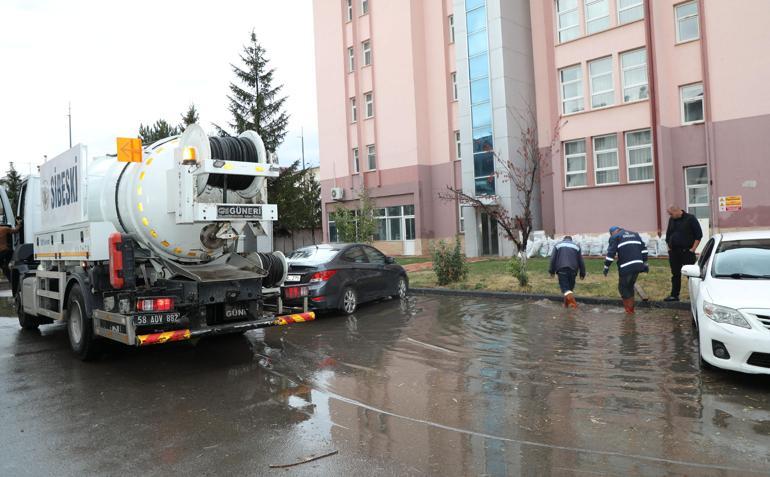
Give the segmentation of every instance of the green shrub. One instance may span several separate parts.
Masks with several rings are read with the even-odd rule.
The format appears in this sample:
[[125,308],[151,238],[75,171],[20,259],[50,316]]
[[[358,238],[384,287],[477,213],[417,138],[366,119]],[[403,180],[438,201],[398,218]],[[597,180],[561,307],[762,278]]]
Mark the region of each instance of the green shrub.
[[529,278],[527,268],[526,260],[516,256],[514,256],[509,263],[509,271],[513,277],[517,279],[518,282],[521,287],[527,287],[529,284]]
[[464,254],[462,252],[459,237],[456,236],[454,246],[448,244],[442,240],[438,242],[432,242],[430,245],[433,269],[437,277],[438,285],[442,286],[450,283],[462,281],[467,277],[468,269]]

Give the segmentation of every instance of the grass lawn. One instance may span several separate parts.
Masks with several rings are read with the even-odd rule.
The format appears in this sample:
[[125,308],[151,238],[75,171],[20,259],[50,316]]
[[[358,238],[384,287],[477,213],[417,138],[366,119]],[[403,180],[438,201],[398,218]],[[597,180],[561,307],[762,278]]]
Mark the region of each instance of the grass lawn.
[[431,257],[422,257],[411,256],[407,257],[397,257],[396,262],[401,265],[407,265],[415,263],[422,263],[431,261]]
[[[482,290],[537,293],[556,295],[560,294],[556,276],[552,278],[548,275],[549,258],[533,258],[528,261],[530,283],[527,288],[521,288],[508,270],[509,260],[493,259],[468,264],[469,272],[467,279],[463,282],[448,284],[446,288],[466,290]],[[578,278],[575,292],[578,297],[582,296],[619,298],[617,287],[618,277],[616,264],[612,266],[608,277],[602,276],[603,258],[585,258],[587,276],[583,282]],[[667,259],[650,258],[650,273],[640,275],[637,283],[644,289],[651,300],[661,300],[670,294],[670,270]],[[433,271],[409,272],[410,287],[421,288],[438,287],[436,277]],[[683,277],[681,300],[688,300],[687,280]]]

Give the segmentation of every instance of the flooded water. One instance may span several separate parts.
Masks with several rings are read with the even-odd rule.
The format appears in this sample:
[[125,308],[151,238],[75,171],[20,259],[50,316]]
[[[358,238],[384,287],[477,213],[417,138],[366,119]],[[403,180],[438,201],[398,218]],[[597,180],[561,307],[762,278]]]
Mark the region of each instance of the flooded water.
[[572,313],[551,302],[519,303],[439,297],[420,297],[400,307],[385,303],[366,308],[355,317],[323,320],[311,327],[268,330],[264,344],[273,370],[313,390],[307,403],[324,407],[335,425],[352,430],[362,449],[371,454],[388,453],[413,468],[436,475],[502,475],[583,471],[627,475],[659,475],[667,472],[712,475],[770,470],[767,448],[770,443],[770,379],[700,371],[690,317],[685,312],[642,311],[634,318],[627,318],[620,309],[584,307]]
[[[22,333],[13,319],[0,320],[0,475],[99,475],[129,471],[152,475],[179,473],[247,475],[662,475],[742,475],[770,473],[770,379],[700,370],[690,317],[684,312],[643,310],[630,319],[619,309],[586,306],[570,312],[551,302],[519,302],[422,296],[403,301],[388,301],[361,308],[354,317],[326,316],[312,323],[250,332],[245,336],[139,350],[113,346],[98,363],[81,363],[70,356],[63,325],[44,326],[39,334]],[[267,465],[291,463],[333,451],[338,454],[285,470],[270,470]]]

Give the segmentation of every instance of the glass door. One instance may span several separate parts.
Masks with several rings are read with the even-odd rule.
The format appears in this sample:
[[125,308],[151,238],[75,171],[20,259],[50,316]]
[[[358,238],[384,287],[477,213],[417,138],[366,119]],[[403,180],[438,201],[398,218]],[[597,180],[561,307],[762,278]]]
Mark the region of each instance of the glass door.
[[481,249],[482,255],[499,255],[498,230],[497,222],[486,213],[482,212],[480,215],[481,219]]

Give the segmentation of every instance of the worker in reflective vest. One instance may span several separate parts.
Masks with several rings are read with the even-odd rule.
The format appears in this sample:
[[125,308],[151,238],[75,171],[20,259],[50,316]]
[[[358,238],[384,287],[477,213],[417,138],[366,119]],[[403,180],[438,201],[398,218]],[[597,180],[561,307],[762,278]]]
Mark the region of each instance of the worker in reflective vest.
[[622,299],[626,314],[634,314],[635,310],[635,284],[639,273],[648,272],[649,268],[647,263],[648,255],[647,247],[638,233],[622,229],[621,227],[614,226],[609,229],[610,234],[609,245],[604,265],[604,276],[608,275],[610,264],[617,262],[619,277],[618,289]]

